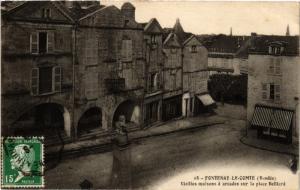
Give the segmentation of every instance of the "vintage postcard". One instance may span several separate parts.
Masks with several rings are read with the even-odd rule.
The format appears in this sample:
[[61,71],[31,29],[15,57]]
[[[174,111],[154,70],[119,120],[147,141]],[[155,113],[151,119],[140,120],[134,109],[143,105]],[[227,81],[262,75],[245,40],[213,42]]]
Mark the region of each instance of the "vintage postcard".
[[97,1],[1,1],[1,189],[98,189],[227,190],[299,190],[299,175],[300,63],[299,48],[300,2],[268,1],[202,1],[101,0]]

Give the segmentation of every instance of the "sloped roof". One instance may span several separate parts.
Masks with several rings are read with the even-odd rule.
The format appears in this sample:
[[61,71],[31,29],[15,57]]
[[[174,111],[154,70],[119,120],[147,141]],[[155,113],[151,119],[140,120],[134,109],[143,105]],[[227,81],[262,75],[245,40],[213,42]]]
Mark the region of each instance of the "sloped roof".
[[[163,45],[166,47],[170,46],[171,48],[171,46],[174,47],[181,47],[181,44],[179,43],[177,35],[173,33],[169,33],[168,37],[165,39]],[[175,44],[173,43],[172,45],[171,42],[175,42]]]
[[42,3],[50,3],[60,11],[63,15],[69,19],[69,20],[74,21],[74,18],[71,12],[66,8],[62,2],[58,1],[24,1],[20,2],[15,2],[7,3],[3,7],[1,2],[1,8],[3,8],[7,10],[1,14],[5,15],[3,16],[8,16],[8,17],[19,10],[25,7],[26,6],[31,6],[36,7],[38,8],[41,4]]
[[144,27],[144,31],[147,32],[153,32],[151,31],[152,27],[154,27],[155,24],[159,29],[161,32],[162,34],[163,30],[161,26],[157,20],[156,18],[152,18]]
[[282,54],[280,55],[291,56],[297,56],[299,52],[299,36],[279,36],[271,35],[273,36],[261,35],[257,35],[259,36],[254,36],[252,42],[251,41],[251,46],[249,49],[249,53],[252,54],[263,54],[267,55],[269,50],[269,45],[273,43],[276,43],[282,45],[284,48],[284,50]]
[[189,44],[189,40],[190,42],[194,37],[201,45],[201,43],[198,39],[193,33],[189,38],[185,40],[182,44],[184,47],[188,42]]
[[230,53],[235,53],[246,43],[249,38],[249,36],[229,36],[221,34],[219,35],[203,35],[205,36],[199,35],[197,36],[198,38],[201,42],[208,50],[210,52]]

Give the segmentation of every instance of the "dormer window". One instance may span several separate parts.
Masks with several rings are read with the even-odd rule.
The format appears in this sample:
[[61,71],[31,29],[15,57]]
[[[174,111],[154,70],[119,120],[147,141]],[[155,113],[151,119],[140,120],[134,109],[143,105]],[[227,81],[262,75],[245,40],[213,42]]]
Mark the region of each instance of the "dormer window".
[[270,45],[269,48],[269,54],[272,55],[281,55],[283,53],[284,49],[284,47],[279,45]]
[[42,18],[50,18],[51,16],[51,10],[48,8],[43,8],[42,11]]

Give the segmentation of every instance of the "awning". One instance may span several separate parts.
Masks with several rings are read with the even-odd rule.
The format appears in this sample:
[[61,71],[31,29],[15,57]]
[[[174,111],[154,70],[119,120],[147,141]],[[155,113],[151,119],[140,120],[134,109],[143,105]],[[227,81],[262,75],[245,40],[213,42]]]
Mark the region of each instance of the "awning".
[[202,95],[197,95],[197,96],[201,102],[202,102],[204,106],[208,106],[214,104],[215,102],[209,94],[206,94]]
[[271,127],[274,128],[288,131],[291,124],[293,115],[293,111],[279,110],[274,110],[273,121],[272,119]]
[[269,107],[260,105],[256,105],[251,123],[252,126],[263,127],[278,129],[288,131],[291,125],[292,120],[294,112],[295,111],[281,108]]
[[271,108],[256,106],[255,109],[251,123],[251,125],[253,125],[261,127],[269,127],[271,119],[272,119],[273,111]]

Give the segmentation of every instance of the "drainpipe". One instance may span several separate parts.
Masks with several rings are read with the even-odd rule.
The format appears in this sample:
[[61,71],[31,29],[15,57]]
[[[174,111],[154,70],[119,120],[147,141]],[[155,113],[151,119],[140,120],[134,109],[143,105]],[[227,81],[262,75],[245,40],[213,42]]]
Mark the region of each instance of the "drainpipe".
[[72,139],[76,139],[77,130],[75,126],[75,93],[76,86],[75,77],[76,77],[75,72],[76,56],[77,54],[76,49],[77,43],[76,45],[77,35],[77,24],[76,22],[74,28],[73,26],[72,36],[73,40],[72,51],[72,67],[73,73],[72,80],[73,86],[72,90],[73,96],[73,103],[72,116],[73,114],[72,120],[73,132],[71,134]]

